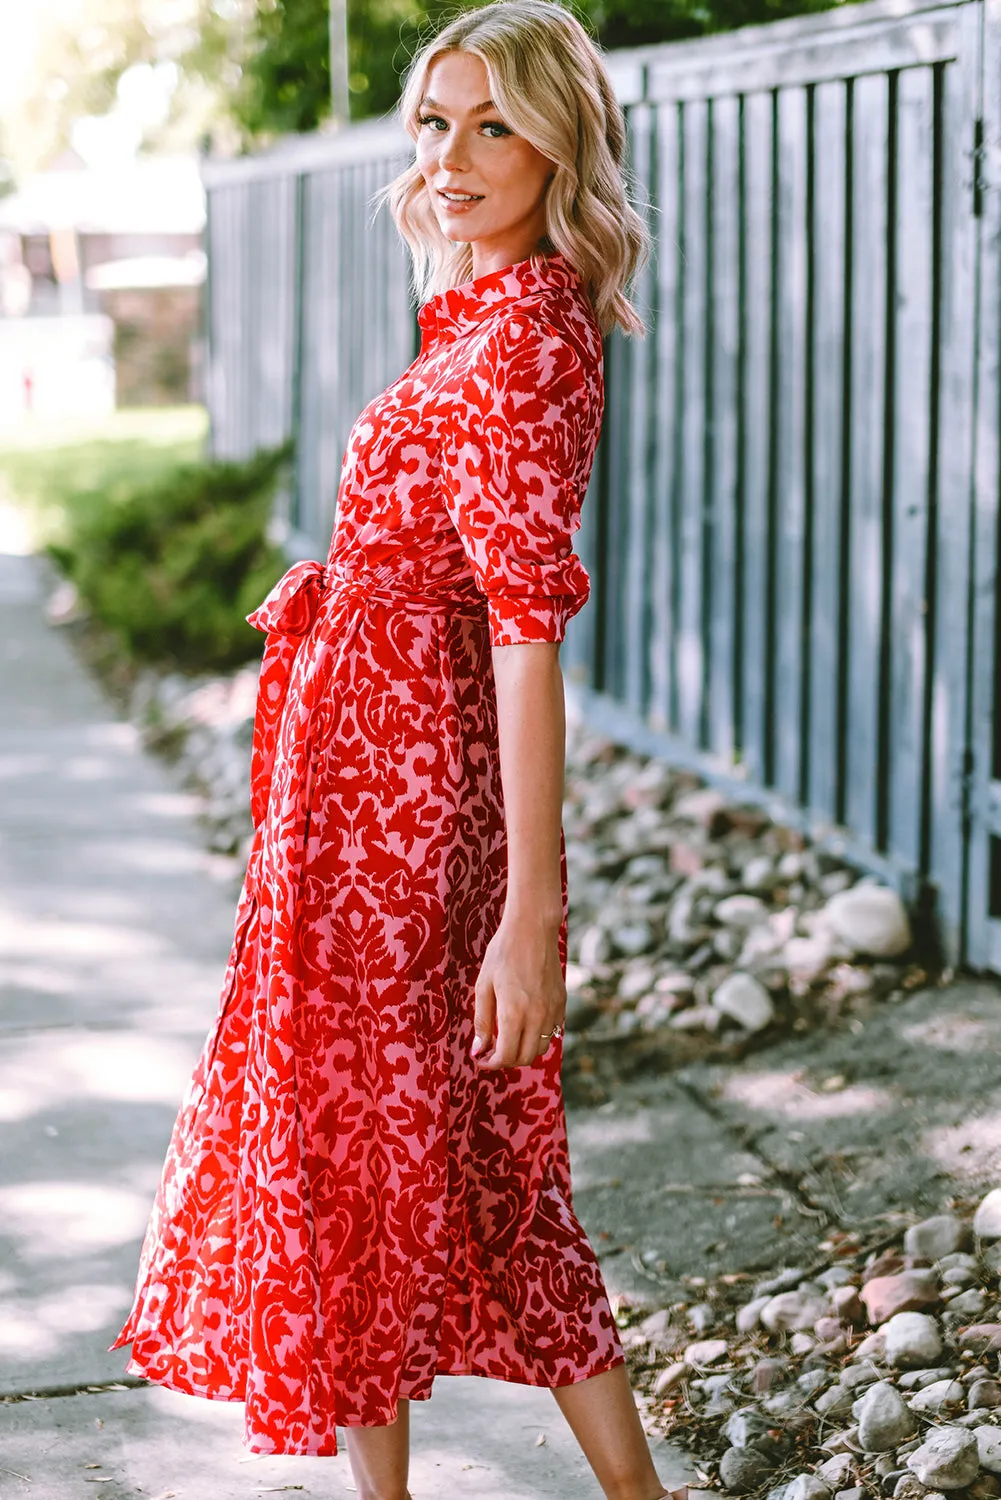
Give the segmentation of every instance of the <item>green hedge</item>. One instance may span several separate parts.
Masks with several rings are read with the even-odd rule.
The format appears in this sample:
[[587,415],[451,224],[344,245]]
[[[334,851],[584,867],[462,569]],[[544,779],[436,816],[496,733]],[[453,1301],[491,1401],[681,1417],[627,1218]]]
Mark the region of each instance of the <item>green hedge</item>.
[[274,492],[290,458],[288,447],[260,453],[246,463],[200,462],[172,468],[161,480],[137,484],[128,482],[75,495],[59,540],[48,545],[49,554],[77,587],[82,603],[95,623],[113,636],[121,650],[132,663],[196,672],[226,670],[260,654],[264,638],[246,623],[245,616],[258,604],[284,570],[286,557],[268,535]]

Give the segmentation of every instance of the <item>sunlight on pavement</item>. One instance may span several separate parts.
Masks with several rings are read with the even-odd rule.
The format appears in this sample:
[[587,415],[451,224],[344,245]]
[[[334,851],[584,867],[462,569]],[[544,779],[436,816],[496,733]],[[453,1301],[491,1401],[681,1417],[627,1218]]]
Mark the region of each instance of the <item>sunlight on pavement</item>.
[[947,1172],[960,1179],[980,1184],[986,1180],[997,1181],[1001,1173],[1001,1110],[967,1119],[955,1125],[936,1128],[924,1132],[920,1138],[921,1148]]
[[143,1233],[151,1205],[146,1195],[125,1191],[100,1182],[38,1181],[0,1188],[0,1216],[6,1236],[25,1250],[33,1261],[75,1259],[79,1254],[112,1248],[133,1240]]
[[727,1079],[722,1091],[722,1098],[771,1115],[802,1120],[819,1119],[856,1115],[865,1112],[890,1111],[896,1104],[889,1091],[871,1086],[850,1085],[833,1092],[815,1092],[792,1075],[781,1071],[770,1071],[735,1076]]
[[119,1317],[127,1314],[131,1300],[125,1287],[99,1284],[66,1285],[50,1295],[27,1299],[22,1296],[8,1304],[0,1299],[0,1356],[6,1355],[54,1353],[58,1351],[69,1328],[75,1333],[97,1333]]
[[191,1073],[191,1047],[162,1036],[67,1030],[28,1037],[7,1044],[0,1066],[0,1119],[9,1122],[71,1107],[75,1102],[96,1100],[161,1104],[176,1110]]

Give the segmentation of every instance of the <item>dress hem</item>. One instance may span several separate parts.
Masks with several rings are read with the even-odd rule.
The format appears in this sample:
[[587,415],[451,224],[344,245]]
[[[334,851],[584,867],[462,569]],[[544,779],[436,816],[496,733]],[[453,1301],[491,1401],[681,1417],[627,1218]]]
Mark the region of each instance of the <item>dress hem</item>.
[[[396,1411],[387,1423],[335,1422],[334,1427],[342,1429],[388,1425],[397,1419],[399,1400],[424,1401],[431,1399],[434,1380],[439,1377],[473,1377],[490,1379],[535,1388],[561,1389],[609,1371],[625,1363],[625,1355],[620,1353],[575,1378],[552,1386],[544,1379],[500,1375],[472,1364],[437,1368],[427,1386],[397,1398]],[[244,1397],[196,1389],[189,1383],[170,1376],[161,1377],[148,1374],[133,1359],[126,1365],[126,1373],[143,1379],[150,1385],[202,1399],[236,1404],[244,1402]],[[338,1448],[328,1444],[292,1447],[259,1447],[252,1439],[244,1438],[244,1446],[249,1453],[261,1456],[291,1456],[330,1457],[337,1456]]]

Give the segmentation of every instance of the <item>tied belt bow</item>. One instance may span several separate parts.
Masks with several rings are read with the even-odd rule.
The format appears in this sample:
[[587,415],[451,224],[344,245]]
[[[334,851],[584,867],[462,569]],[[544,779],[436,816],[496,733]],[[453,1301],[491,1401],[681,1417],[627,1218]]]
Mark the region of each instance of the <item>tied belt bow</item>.
[[476,588],[472,577],[455,579],[433,590],[404,590],[381,579],[340,575],[333,566],[310,560],[294,563],[247,619],[256,628],[269,633],[261,668],[255,717],[251,772],[251,804],[254,827],[259,830],[266,818],[280,722],[287,697],[293,662],[303,638],[310,632],[322,604],[331,598],[339,605],[361,607],[371,603],[429,614],[440,611],[471,617],[485,617],[485,598]]

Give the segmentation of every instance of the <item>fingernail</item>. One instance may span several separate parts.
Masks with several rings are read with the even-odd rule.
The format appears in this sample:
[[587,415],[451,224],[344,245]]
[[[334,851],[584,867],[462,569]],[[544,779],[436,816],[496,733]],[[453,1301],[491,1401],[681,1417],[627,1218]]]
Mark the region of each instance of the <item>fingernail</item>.
[[479,1036],[475,1036],[471,1048],[471,1055],[475,1057],[484,1048],[484,1040]]

